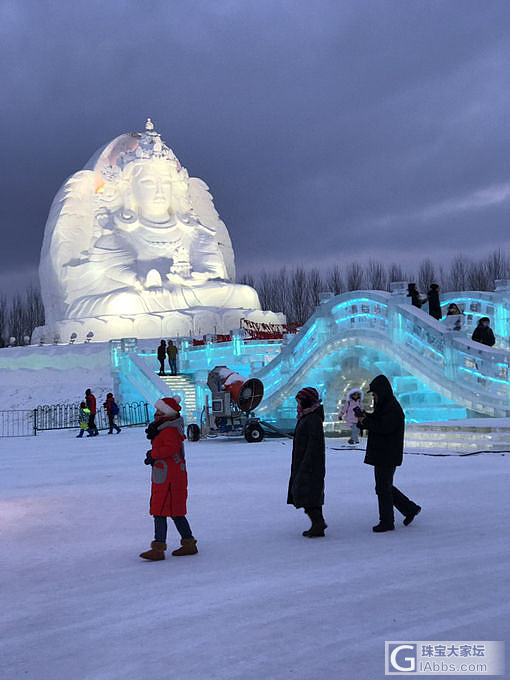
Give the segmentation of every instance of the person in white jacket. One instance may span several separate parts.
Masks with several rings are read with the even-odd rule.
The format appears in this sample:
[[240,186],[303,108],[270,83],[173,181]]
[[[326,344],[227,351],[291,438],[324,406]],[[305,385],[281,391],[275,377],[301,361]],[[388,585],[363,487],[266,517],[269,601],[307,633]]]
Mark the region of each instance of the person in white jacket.
[[358,407],[363,408],[363,392],[358,388],[353,388],[348,391],[344,404],[339,413],[338,419],[341,421],[344,417],[346,423],[351,429],[351,437],[348,442],[350,444],[355,444],[359,443],[360,430],[358,426],[358,418],[354,412],[354,408]]

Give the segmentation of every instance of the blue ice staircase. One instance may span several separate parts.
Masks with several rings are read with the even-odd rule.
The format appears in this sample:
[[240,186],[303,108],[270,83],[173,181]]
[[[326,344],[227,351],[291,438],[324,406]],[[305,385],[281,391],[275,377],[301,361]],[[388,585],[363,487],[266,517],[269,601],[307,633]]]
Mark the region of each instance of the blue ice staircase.
[[196,409],[196,398],[195,383],[192,376],[188,374],[181,374],[179,375],[171,375],[161,376],[161,380],[167,387],[166,396],[175,395],[179,395],[181,399],[181,405],[182,411],[186,416],[185,420],[188,420],[188,416],[195,413]]

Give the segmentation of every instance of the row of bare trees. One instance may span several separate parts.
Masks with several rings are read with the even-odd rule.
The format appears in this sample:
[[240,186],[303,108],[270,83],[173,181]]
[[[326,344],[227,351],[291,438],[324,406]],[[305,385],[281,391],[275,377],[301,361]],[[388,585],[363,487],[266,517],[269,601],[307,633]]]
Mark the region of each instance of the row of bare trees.
[[[344,266],[336,265],[326,271],[321,271],[317,268],[306,269],[301,266],[290,268],[283,267],[275,271],[262,271],[256,274],[245,274],[239,281],[255,288],[259,295],[262,308],[284,313],[289,323],[302,324],[310,317],[319,301],[319,293],[329,291],[338,294],[347,291],[363,289],[380,290],[389,290],[391,281],[416,282],[420,291],[426,292],[432,282],[439,283],[442,292],[468,290],[490,291],[494,289],[494,280],[510,278],[510,256],[497,250],[481,260],[472,260],[462,255],[455,256],[449,267],[437,266],[429,259],[423,260],[415,273],[405,270],[401,265],[394,263],[387,265],[373,259],[365,264],[354,261]],[[31,284],[24,293],[15,293],[10,300],[0,293],[0,347],[13,341],[17,345],[29,343],[35,327],[44,325],[44,309],[39,289]]]
[[30,343],[33,331],[36,327],[44,324],[44,309],[40,292],[32,283],[23,294],[16,292],[10,300],[4,295],[0,295],[0,347],[10,344],[21,345]]
[[240,281],[255,288],[258,292],[262,308],[285,313],[289,323],[302,324],[313,312],[319,301],[319,293],[329,291],[338,294],[347,291],[363,289],[390,291],[390,283],[396,281],[416,282],[419,290],[426,293],[431,283],[438,283],[443,292],[469,290],[487,291],[494,290],[494,280],[510,278],[510,257],[497,249],[488,256],[479,260],[472,260],[462,255],[455,256],[449,267],[436,266],[431,259],[424,259],[415,272],[405,270],[402,266],[396,263],[386,265],[378,261],[372,260],[365,264],[354,261],[344,266],[336,265],[322,273],[318,268],[306,269],[301,266],[290,268],[283,267],[275,271],[244,275]]

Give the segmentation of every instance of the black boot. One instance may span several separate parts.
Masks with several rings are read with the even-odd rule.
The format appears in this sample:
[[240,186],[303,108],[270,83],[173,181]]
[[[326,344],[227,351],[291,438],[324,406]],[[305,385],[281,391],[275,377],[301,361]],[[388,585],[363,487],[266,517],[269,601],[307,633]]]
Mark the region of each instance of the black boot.
[[306,514],[310,517],[312,524],[311,528],[308,530],[303,532],[303,536],[311,538],[316,537],[324,537],[325,535],[324,530],[328,527],[323,517],[322,511],[322,507],[316,507],[305,510]]
[[378,501],[379,513],[379,524],[373,527],[373,531],[378,533],[395,529],[394,528],[394,516],[392,495],[388,494],[377,494]]
[[392,525],[384,524],[380,522],[380,523],[372,528],[373,532],[378,533],[380,533],[394,530],[394,525]]
[[406,526],[408,526],[418,514],[419,514],[421,510],[421,506],[417,505],[415,509],[409,514],[404,517],[403,524]]

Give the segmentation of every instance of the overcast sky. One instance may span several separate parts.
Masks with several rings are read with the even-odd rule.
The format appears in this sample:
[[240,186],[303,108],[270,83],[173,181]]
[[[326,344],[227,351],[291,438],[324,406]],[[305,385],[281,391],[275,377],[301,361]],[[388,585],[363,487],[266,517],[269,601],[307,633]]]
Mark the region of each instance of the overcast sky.
[[426,256],[445,263],[459,250],[475,258],[495,248],[510,249],[510,4],[507,0],[451,1],[383,0],[111,0],[0,0],[2,172],[0,283],[7,291],[36,276],[45,222],[52,199],[65,179],[83,166],[96,149],[123,132],[142,130],[147,115],[153,118],[158,130],[192,176],[202,177],[211,188],[217,210],[231,232],[239,273],[297,264],[325,266],[369,257],[413,265]]

